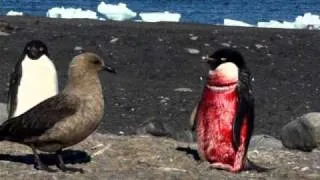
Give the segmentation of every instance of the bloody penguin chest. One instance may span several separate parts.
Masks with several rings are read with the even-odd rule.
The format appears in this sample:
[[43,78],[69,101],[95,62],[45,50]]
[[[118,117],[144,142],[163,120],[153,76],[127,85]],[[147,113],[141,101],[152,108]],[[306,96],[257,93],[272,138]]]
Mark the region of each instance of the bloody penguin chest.
[[232,144],[233,140],[233,124],[236,117],[237,109],[237,93],[235,89],[230,91],[223,92],[219,92],[213,91],[210,88],[206,87],[203,94],[202,101],[200,102],[197,116],[198,122],[197,131],[198,137],[198,141],[201,154],[209,161],[217,161],[227,163],[232,163],[234,160],[236,152],[235,151]]

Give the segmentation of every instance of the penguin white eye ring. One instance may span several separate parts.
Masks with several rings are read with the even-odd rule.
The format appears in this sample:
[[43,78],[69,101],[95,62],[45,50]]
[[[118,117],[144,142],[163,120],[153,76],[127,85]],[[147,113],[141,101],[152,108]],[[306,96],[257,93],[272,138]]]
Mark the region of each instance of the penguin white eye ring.
[[224,61],[226,61],[228,59],[223,57],[219,60]]
[[206,56],[202,56],[202,59],[204,62],[215,61],[215,59],[210,57],[207,55]]

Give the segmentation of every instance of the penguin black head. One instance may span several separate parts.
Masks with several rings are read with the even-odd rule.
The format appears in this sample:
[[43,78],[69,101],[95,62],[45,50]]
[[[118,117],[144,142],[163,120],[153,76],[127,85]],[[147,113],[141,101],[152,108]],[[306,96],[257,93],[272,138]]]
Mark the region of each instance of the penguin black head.
[[216,69],[221,64],[229,62],[235,64],[239,70],[247,68],[246,67],[246,65],[242,55],[236,50],[231,48],[223,48],[218,50],[208,57],[206,58],[207,62],[212,70]]
[[230,48],[223,48],[216,51],[211,55],[204,58],[209,65],[210,66],[210,70],[208,76],[208,84],[211,85],[218,86],[216,85],[223,86],[227,86],[236,84],[239,80],[242,81],[247,81],[248,77],[249,79],[250,73],[246,65],[243,57],[237,50]]
[[48,56],[48,51],[47,47],[42,41],[38,40],[33,40],[29,42],[28,42],[25,46],[23,54],[26,55],[28,55],[29,58],[33,60],[37,60],[39,58],[44,54]]

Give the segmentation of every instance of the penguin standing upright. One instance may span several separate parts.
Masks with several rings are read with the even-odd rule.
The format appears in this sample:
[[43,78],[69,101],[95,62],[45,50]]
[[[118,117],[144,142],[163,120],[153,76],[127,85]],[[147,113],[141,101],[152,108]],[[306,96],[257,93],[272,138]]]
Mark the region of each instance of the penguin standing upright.
[[8,100],[8,114],[9,118],[18,116],[26,111],[44,100],[57,94],[58,92],[58,85],[57,74],[55,66],[49,57],[47,46],[41,41],[37,40],[32,40],[26,44],[20,59],[17,62],[13,73],[11,73],[9,85]]
[[219,169],[224,169],[233,172],[239,172],[243,169],[249,143],[251,138],[254,124],[254,100],[251,85],[251,75],[241,54],[236,50],[228,48],[224,48],[217,51],[210,56],[206,58],[210,68],[206,85],[205,85],[201,99],[194,111],[192,117],[194,117],[193,128],[196,130],[199,154],[202,158],[210,163],[211,167]]

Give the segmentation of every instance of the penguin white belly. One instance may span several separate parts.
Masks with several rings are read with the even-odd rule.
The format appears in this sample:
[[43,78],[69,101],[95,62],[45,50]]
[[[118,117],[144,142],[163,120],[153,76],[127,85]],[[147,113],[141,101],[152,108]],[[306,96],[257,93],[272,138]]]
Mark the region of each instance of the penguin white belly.
[[57,73],[55,67],[53,63],[46,55],[42,55],[38,60],[30,60],[27,55],[21,64],[22,68],[22,73],[19,87],[17,93],[17,104],[16,109],[13,115],[14,117],[18,116],[22,114],[31,108],[44,100],[57,94],[58,92],[58,88]]

